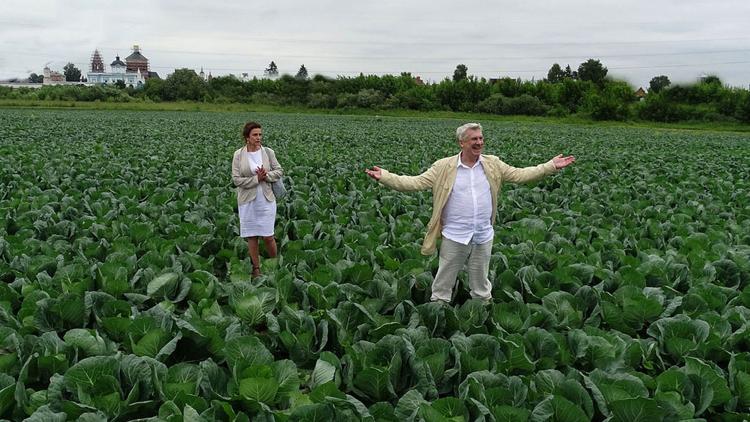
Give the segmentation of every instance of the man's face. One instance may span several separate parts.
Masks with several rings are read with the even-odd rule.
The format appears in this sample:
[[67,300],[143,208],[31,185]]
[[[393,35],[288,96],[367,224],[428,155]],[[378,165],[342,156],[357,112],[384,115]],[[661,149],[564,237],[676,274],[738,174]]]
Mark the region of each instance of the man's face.
[[470,129],[465,132],[464,138],[459,142],[464,157],[475,159],[478,159],[482,152],[484,144],[484,140],[481,129]]

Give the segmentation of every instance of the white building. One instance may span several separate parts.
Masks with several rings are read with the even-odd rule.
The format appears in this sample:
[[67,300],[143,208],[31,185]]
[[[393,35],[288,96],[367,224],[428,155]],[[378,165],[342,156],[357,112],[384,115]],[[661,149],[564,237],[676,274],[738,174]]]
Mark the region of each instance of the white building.
[[62,85],[66,84],[65,77],[63,74],[52,70],[46,65],[43,70],[43,85]]
[[141,87],[145,82],[144,76],[138,68],[135,72],[127,72],[127,65],[121,61],[119,56],[116,56],[116,60],[110,64],[110,72],[103,72],[103,66],[99,64],[102,62],[97,50],[93,54],[91,70],[87,75],[87,82],[93,84],[113,84],[119,81],[123,81],[126,86]]

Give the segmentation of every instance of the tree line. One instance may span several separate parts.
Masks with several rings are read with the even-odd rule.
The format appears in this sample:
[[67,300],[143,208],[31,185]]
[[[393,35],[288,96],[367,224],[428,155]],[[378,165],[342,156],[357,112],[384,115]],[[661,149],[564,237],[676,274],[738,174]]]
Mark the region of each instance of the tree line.
[[506,77],[495,79],[478,78],[469,74],[467,66],[459,64],[451,77],[435,83],[425,83],[407,72],[396,75],[365,75],[330,78],[318,75],[309,78],[307,69],[302,65],[296,75],[278,75],[277,65],[272,61],[265,73],[267,77],[244,80],[231,75],[204,80],[191,69],[179,69],[164,79],[148,79],[142,89],[123,86],[48,86],[38,90],[0,88],[0,98],[77,101],[144,101],[149,102],[190,101],[216,103],[245,103],[286,106],[300,106],[321,109],[360,109],[377,110],[398,109],[432,111],[476,112],[503,115],[520,115],[564,117],[572,115],[602,120],[641,120],[665,122],[697,121],[750,123],[750,93],[747,89],[727,87],[717,76],[706,76],[692,84],[671,84],[667,76],[659,75],[650,80],[647,95],[640,97],[628,83],[609,77],[607,68],[598,60],[590,59],[573,68],[553,63],[545,79],[532,81]]

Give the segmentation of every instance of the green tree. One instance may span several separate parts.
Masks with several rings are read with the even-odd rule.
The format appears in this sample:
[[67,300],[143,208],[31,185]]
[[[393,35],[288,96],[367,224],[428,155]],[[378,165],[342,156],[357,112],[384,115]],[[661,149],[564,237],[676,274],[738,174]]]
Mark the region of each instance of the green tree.
[[577,112],[580,106],[582,105],[584,97],[587,91],[594,89],[592,83],[580,81],[566,77],[561,84],[557,85],[559,90],[556,93],[554,102],[566,108],[569,112],[573,113]]
[[44,79],[43,75],[39,75],[35,73],[31,73],[28,79],[29,82],[32,83],[43,83],[43,79]]
[[276,87],[276,93],[281,96],[282,101],[291,104],[304,104],[308,102],[308,98],[312,84],[308,79],[302,79],[293,77],[290,75],[286,74],[274,82]]
[[607,83],[604,89],[599,92],[596,89],[587,91],[585,102],[588,110],[593,118],[597,120],[627,120],[630,116],[630,104],[634,102],[636,98],[632,89],[626,82],[618,81],[612,81]]
[[453,81],[458,82],[456,81],[466,80],[467,78],[467,74],[468,70],[467,66],[463,64],[459,64],[456,68],[453,75]]
[[[547,76],[547,80],[552,83],[557,83],[562,81],[566,76],[566,72],[562,69],[558,63],[554,63],[549,70]],[[569,65],[568,68],[569,71]]]
[[750,123],[750,92],[745,91],[738,105],[737,112],[737,118],[741,121],[745,123]]
[[503,77],[494,82],[492,88],[493,92],[501,94],[506,97],[514,97],[520,95],[522,90],[522,82],[519,78],[515,79],[510,77]]
[[718,76],[714,75],[707,75],[702,77],[700,82],[706,84],[711,84],[721,86],[723,85],[722,82]]
[[69,62],[63,68],[64,72],[65,80],[71,82],[77,82],[81,80],[81,72],[74,64]]
[[166,101],[166,80],[158,78],[149,78],[145,83],[143,90],[144,96],[149,99],[153,101]]
[[608,70],[599,60],[589,59],[585,62],[581,63],[578,69],[578,77],[580,80],[589,81],[599,84],[603,82],[607,74]]
[[578,72],[574,71],[572,71],[569,64],[567,64],[565,70],[564,69],[565,77],[565,78],[572,79],[578,79]]
[[271,62],[264,72],[265,75],[270,78],[274,78],[278,77],[279,74],[277,66],[274,61],[271,61]]
[[668,77],[664,75],[660,75],[651,79],[649,83],[649,93],[658,93],[669,86],[671,83]]
[[166,97],[162,99],[169,101],[178,100],[203,101],[208,94],[207,83],[192,69],[183,68],[177,70],[166,78],[163,93]]
[[307,79],[308,77],[308,72],[304,64],[302,64],[295,77],[299,79]]
[[724,87],[722,82],[718,76],[714,75],[708,75],[701,78],[700,83],[693,85],[692,89],[693,103],[711,103],[720,101],[726,89]]
[[251,82],[244,82],[235,77],[229,76],[219,76],[211,79],[208,83],[209,90],[215,101],[222,102],[241,102],[239,103],[249,102],[253,92],[251,88]]
[[435,87],[436,96],[441,105],[449,107],[452,111],[460,111],[471,112],[476,110],[480,102],[490,96],[492,87],[483,80],[478,80],[472,76],[465,80],[456,81],[456,82],[445,79]]
[[683,113],[679,104],[665,97],[668,91],[661,93],[658,92],[648,95],[644,101],[637,106],[638,115],[641,119],[662,122],[674,122],[678,121],[683,117]]

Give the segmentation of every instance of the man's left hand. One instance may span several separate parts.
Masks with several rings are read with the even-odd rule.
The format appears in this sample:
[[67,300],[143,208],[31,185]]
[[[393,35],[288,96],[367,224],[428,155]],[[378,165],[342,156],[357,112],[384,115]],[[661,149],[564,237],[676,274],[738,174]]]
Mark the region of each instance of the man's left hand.
[[571,155],[569,156],[565,156],[565,157],[561,154],[556,156],[552,159],[552,161],[556,169],[562,169],[575,162],[575,157]]

